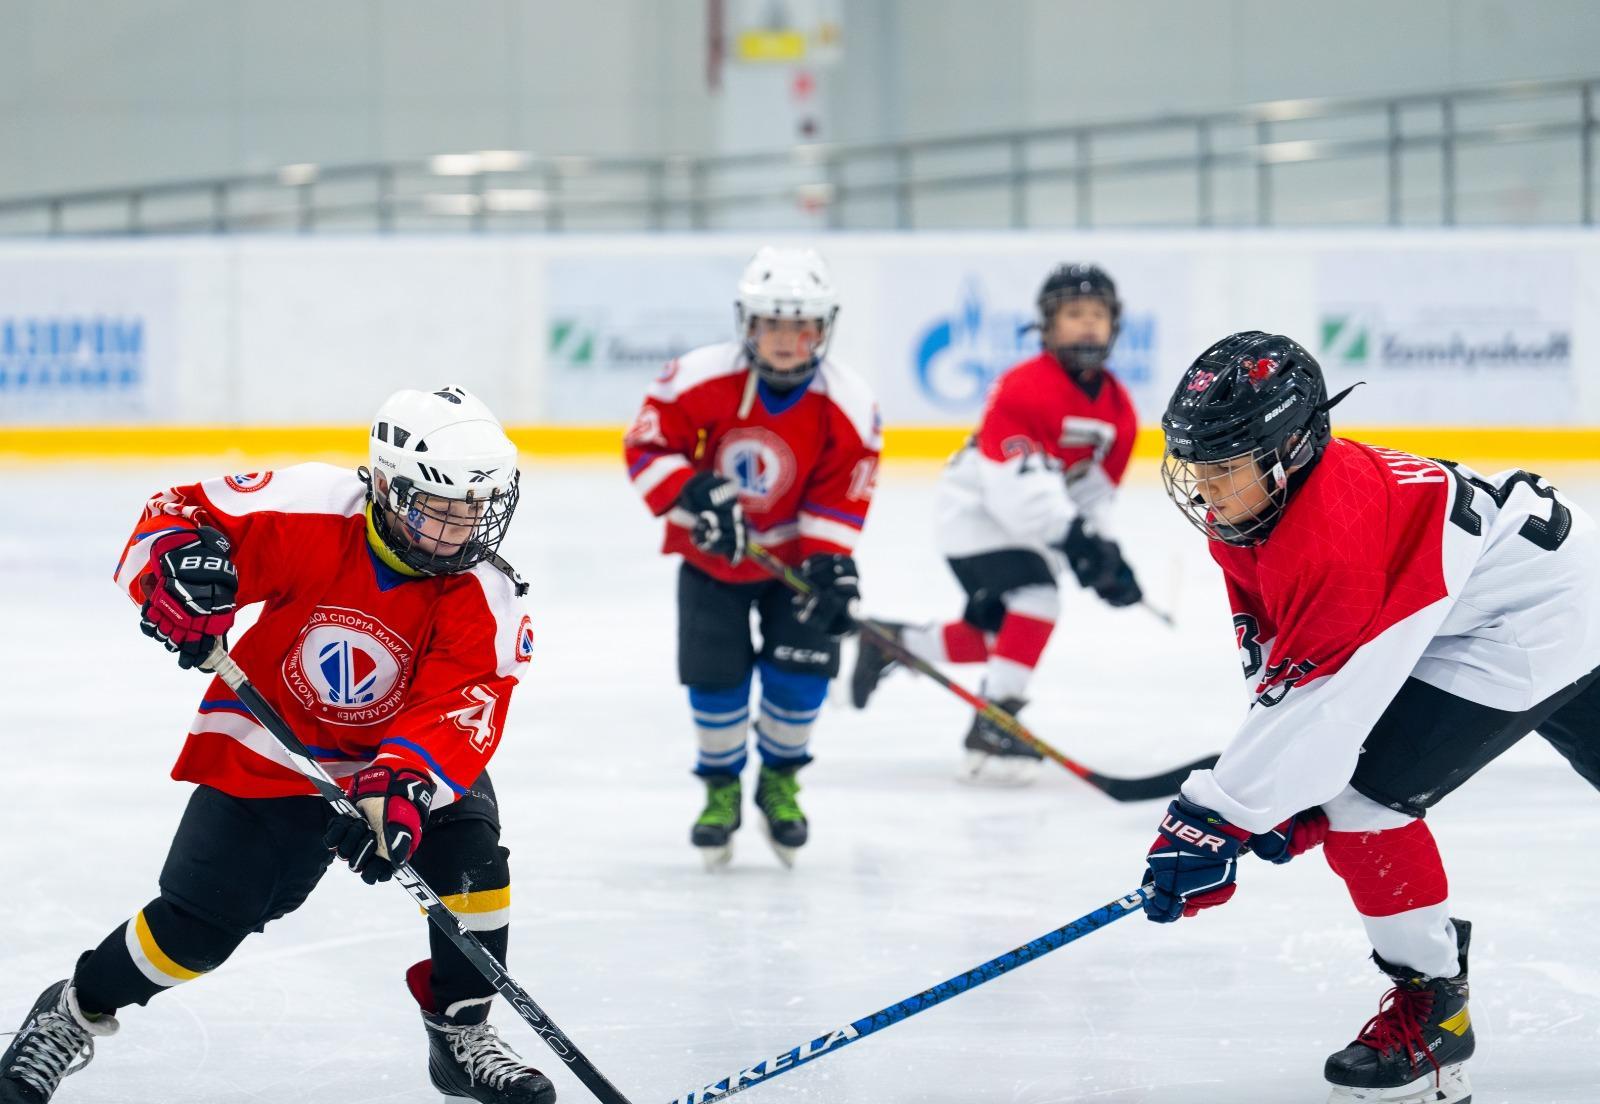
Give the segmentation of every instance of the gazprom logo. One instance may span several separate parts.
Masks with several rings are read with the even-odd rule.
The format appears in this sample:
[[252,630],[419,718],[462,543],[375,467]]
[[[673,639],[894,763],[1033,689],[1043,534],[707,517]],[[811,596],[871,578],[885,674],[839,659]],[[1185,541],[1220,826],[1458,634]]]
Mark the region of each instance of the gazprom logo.
[[146,373],[146,339],[143,319],[138,317],[25,315],[15,316],[0,315],[0,392],[52,393],[73,392],[114,392],[139,388]]
[[986,304],[977,278],[968,278],[958,309],[948,315],[935,318],[916,340],[914,355],[914,374],[919,389],[933,404],[950,410],[972,411],[980,407],[993,380],[1005,369],[1038,351],[1037,335],[1027,329],[1035,320],[1030,312],[992,310]]

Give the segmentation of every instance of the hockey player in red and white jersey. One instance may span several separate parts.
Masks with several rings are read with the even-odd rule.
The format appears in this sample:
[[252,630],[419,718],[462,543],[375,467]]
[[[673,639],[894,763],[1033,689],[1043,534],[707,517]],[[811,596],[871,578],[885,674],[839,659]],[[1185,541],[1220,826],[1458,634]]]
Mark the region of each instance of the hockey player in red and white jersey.
[[1236,859],[1245,848],[1278,863],[1322,842],[1329,865],[1345,882],[1392,989],[1353,1043],[1325,1062],[1333,1100],[1449,1104],[1470,1097],[1464,1064],[1475,1048],[1466,995],[1470,924],[1450,918],[1446,874],[1424,813],[1524,735],[1535,730],[1597,788],[1600,779],[1600,538],[1590,517],[1540,477],[1518,470],[1484,477],[1463,466],[1330,436],[1326,388],[1316,360],[1289,338],[1252,331],[1228,336],[1203,353],[1182,377],[1165,414],[1165,484],[1182,513],[1207,536],[1228,590],[1250,705],[1242,725],[1214,768],[1192,774],[1164,818],[1147,860],[1149,918],[1165,923],[1227,901],[1235,890]]
[[[650,389],[624,443],[628,473],[652,513],[665,518],[664,552],[683,555],[678,581],[678,675],[687,692],[699,749],[695,771],[706,784],[707,802],[690,835],[709,869],[729,861],[732,833],[740,826],[753,674],[760,672],[759,716],[754,725],[761,763],[755,797],[774,849],[786,864],[807,840],[809,827],[797,801],[796,772],[810,761],[809,737],[839,663],[839,639],[852,628],[851,606],[858,597],[857,569],[851,556],[873,495],[881,431],[873,395],[862,379],[826,354],[840,304],[828,268],[814,250],[768,248],[758,251],[739,280],[736,305],[737,341],[695,349],[669,364]],[[796,599],[746,554],[747,540],[756,542],[799,571],[814,591],[809,602]],[[760,649],[751,642],[751,607],[760,615]]]
[[[942,625],[886,625],[908,651],[930,662],[985,663],[983,694],[1013,716],[1026,704],[1030,680],[1061,613],[1056,579],[1069,565],[1078,581],[1113,606],[1133,605],[1143,596],[1113,536],[1112,508],[1138,432],[1135,410],[1126,389],[1106,365],[1120,326],[1121,304],[1112,279],[1096,265],[1065,264],[1051,271],[1037,296],[1042,352],[1006,371],[992,387],[977,431],[946,469],[939,486],[937,529],[941,549],[968,598],[962,618]],[[1026,744],[978,716],[965,737],[967,777],[978,782],[1023,783],[1035,777],[1041,756]],[[852,677],[852,702],[861,709],[894,660],[864,638]]]
[[[328,773],[343,783],[368,823],[336,815],[223,681],[212,678],[172,774],[195,785],[159,878],[160,894],[80,957],[70,977],[47,988],[0,1060],[0,1103],[43,1104],[118,1026],[114,1014],[218,968],[248,935],[303,904],[336,854],[369,883],[392,877],[393,863],[408,860],[501,962],[507,949],[510,875],[493,788],[485,769],[503,734],[509,699],[532,648],[532,630],[519,600],[525,588],[497,552],[519,499],[518,454],[492,414],[472,395],[451,386],[434,392],[400,391],[383,404],[371,425],[369,469],[309,464],[177,486],[151,498],[117,566],[115,577],[141,611],[141,628],[192,669],[232,627],[236,608],[260,603],[260,617],[230,652]],[[551,1104],[552,1083],[502,1043],[486,1020],[495,990],[451,943],[430,928],[431,956],[408,969],[405,981],[422,1009],[433,1086],[450,1097],[503,1104]],[[395,1076],[381,1066],[372,1071],[373,1082]]]

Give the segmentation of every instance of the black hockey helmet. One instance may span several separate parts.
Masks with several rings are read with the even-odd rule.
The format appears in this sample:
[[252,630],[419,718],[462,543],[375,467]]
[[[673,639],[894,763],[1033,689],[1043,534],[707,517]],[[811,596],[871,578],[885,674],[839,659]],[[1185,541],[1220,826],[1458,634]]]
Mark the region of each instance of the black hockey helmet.
[[[1120,329],[1121,305],[1114,282],[1106,272],[1096,265],[1083,263],[1060,264],[1048,274],[1038,294],[1039,325],[1045,346],[1068,371],[1083,373],[1096,371],[1103,367]],[[1051,322],[1057,308],[1065,301],[1078,298],[1096,298],[1104,302],[1111,313],[1112,328],[1110,338],[1106,344],[1082,344],[1055,346],[1049,344]]]
[[1246,330],[1222,339],[1203,352],[1182,375],[1161,420],[1165,438],[1162,474],[1167,492],[1190,522],[1211,538],[1243,547],[1258,544],[1270,533],[1299,482],[1290,476],[1308,471],[1325,449],[1331,434],[1328,410],[1349,391],[1329,402],[1321,366],[1302,346],[1285,336]]

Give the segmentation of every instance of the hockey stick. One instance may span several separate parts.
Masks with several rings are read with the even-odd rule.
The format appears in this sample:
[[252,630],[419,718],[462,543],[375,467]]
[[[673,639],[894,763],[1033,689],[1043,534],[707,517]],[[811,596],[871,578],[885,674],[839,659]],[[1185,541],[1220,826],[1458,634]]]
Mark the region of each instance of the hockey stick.
[[720,1100],[834,1052],[852,1042],[890,1026],[985,983],[1141,909],[1151,887],[1147,885],[1126,896],[1102,906],[1069,923],[922,992],[740,1070],[674,1099],[670,1104],[702,1104],[707,1101]]
[[[928,677],[957,696],[983,717],[1118,802],[1131,802],[1173,796],[1191,771],[1211,768],[1219,760],[1215,754],[1153,776],[1124,778],[1101,774],[1068,757],[1024,727],[1014,716],[947,677],[933,665],[910,652],[882,627],[869,619],[858,617],[856,622],[862,634],[906,666]],[[812,588],[793,570],[756,542],[747,542],[746,550],[753,560],[797,594],[808,595]]]
[[[628,1100],[557,1027],[474,934],[466,930],[409,863],[397,863],[393,878],[425,911],[429,919],[516,1010],[524,1021],[540,1036],[602,1104],[631,1104]],[[219,640],[204,666],[221,677],[266,730],[285,748],[292,762],[339,814],[366,821],[341,788],[312,756],[272,705],[256,690]]]
[[1147,600],[1141,598],[1138,604],[1161,621],[1169,628],[1176,628],[1175,616],[1153,605]]

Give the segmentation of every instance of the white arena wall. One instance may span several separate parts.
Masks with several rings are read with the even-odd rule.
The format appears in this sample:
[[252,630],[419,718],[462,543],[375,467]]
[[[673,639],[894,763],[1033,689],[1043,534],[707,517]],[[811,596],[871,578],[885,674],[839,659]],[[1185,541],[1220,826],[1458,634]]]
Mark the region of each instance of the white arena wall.
[[[611,453],[650,378],[677,351],[731,335],[733,285],[744,260],[766,237],[704,236],[270,237],[0,243],[0,456],[43,458],[239,450],[247,455],[362,446],[352,432],[390,389],[455,382],[480,392],[533,453]],[[1600,459],[1600,234],[1580,231],[1414,231],[881,234],[805,238],[832,262],[844,303],[832,352],[872,379],[882,404],[890,456],[941,456],[975,420],[989,379],[1034,348],[1032,299],[1046,270],[1063,259],[1096,260],[1117,278],[1127,312],[1113,364],[1134,392],[1145,424],[1153,426],[1176,376],[1212,340],[1235,329],[1260,328],[1294,335],[1322,360],[1332,390],[1366,380],[1339,411],[1339,424],[1371,430],[1408,447],[1481,457]],[[1159,452],[1159,434],[1145,434],[1141,455]]]

